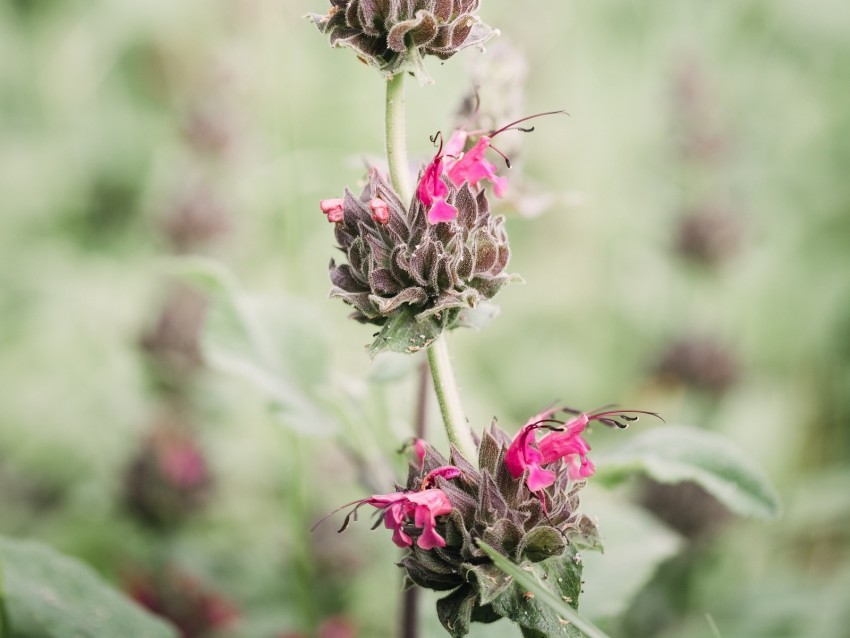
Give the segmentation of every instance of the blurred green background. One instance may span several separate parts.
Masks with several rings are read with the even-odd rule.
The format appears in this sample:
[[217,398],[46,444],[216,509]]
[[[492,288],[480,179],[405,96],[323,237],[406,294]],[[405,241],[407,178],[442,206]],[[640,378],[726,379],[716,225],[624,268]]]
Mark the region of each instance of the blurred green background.
[[[323,1],[8,0],[0,6],[0,504],[0,533],[40,540],[86,561],[137,598],[146,586],[189,636],[390,636],[394,630],[400,579],[395,548],[364,521],[337,537],[333,521],[311,535],[307,529],[320,515],[373,489],[386,491],[404,463],[394,452],[411,432],[416,375],[395,359],[372,369],[364,349],[371,331],[346,319],[346,306],[326,300],[333,236],[316,203],[360,184],[365,160],[383,153],[383,81],[346,51],[333,49],[301,15],[327,10]],[[548,197],[503,203],[513,247],[512,269],[527,280],[498,296],[502,314],[485,333],[458,332],[449,337],[470,420],[479,430],[495,416],[511,431],[554,399],[585,409],[611,402],[661,412],[668,422],[687,423],[726,434],[762,466],[781,492],[786,512],[776,523],[739,521],[693,486],[673,490],[644,482],[615,494],[587,490],[582,507],[599,517],[610,555],[587,568],[587,610],[615,636],[739,637],[846,636],[850,582],[850,179],[850,4],[836,0],[692,0],[487,1],[480,15],[525,57],[528,84],[494,96],[523,102],[526,114],[564,107],[571,117],[542,119],[521,141],[524,177]],[[195,341],[204,299],[175,281],[175,255],[205,254],[225,263],[246,289],[279,308],[274,330],[289,382],[307,397],[306,411],[277,415],[250,383],[203,368]],[[408,146],[413,159],[433,154],[428,135],[449,128],[481,53],[467,50],[443,65],[431,60],[432,87],[408,83]],[[595,452],[635,434],[594,431]],[[443,636],[428,600],[423,608],[427,636]],[[349,407],[310,411],[332,394]],[[629,595],[616,586],[631,573],[641,574]],[[515,635],[500,623],[475,635]],[[625,510],[640,527],[616,527]]]

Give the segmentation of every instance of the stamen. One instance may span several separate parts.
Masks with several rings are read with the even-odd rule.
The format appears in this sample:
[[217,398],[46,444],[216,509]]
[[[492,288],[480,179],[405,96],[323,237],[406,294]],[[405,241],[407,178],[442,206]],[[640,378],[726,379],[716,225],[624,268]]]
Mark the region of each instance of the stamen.
[[489,148],[493,150],[503,158],[508,169],[512,167],[510,160],[507,155],[497,148],[490,142]]
[[[491,131],[488,135],[492,138],[501,133],[510,130],[523,130],[521,129],[515,129],[516,126],[526,121],[540,117],[557,114],[561,114],[570,115],[564,110],[557,110],[553,111],[545,112],[524,117],[508,124],[499,129]],[[526,133],[531,131],[522,131]]]

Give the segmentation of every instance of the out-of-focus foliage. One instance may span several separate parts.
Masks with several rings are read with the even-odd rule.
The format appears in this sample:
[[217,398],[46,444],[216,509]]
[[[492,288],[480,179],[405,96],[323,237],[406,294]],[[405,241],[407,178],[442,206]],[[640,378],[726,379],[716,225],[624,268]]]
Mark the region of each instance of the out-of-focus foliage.
[[[239,612],[217,635],[304,636],[346,628],[364,636],[392,636],[400,577],[386,533],[361,524],[338,536],[331,523],[309,532],[312,522],[341,503],[391,486],[404,462],[392,454],[412,432],[416,361],[368,360],[369,329],[346,320],[347,308],[327,300],[334,235],[318,209],[317,200],[362,185],[364,158],[383,154],[383,86],[378,74],[328,45],[302,15],[325,10],[326,2],[247,0],[165,2],[12,0],[0,6],[0,385],[0,533],[39,540],[84,560],[122,588],[149,570],[187,574]],[[850,416],[850,144],[850,94],[844,80],[850,61],[850,6],[838,0],[664,0],[639,5],[615,0],[527,3],[486,0],[480,15],[527,55],[526,113],[565,107],[571,117],[542,120],[521,142],[525,178],[555,195],[536,199],[546,213],[527,219],[506,205],[514,271],[528,282],[500,294],[501,314],[485,332],[460,331],[450,337],[468,415],[479,431],[495,414],[509,431],[556,398],[584,409],[614,401],[723,434],[763,467],[777,486],[786,511],[777,522],[739,521],[692,485],[687,500],[650,481],[584,502],[607,543],[607,555],[587,558],[587,612],[613,636],[711,637],[710,617],[723,636],[844,636],[847,624]],[[173,297],[172,254],[203,253],[224,262],[251,294],[240,296],[251,307],[292,314],[271,337],[292,390],[326,412],[282,416],[252,384],[199,367],[193,333],[165,328],[193,324],[201,305],[162,317]],[[151,527],[134,508],[127,471],[160,423],[171,423],[203,453],[212,479],[202,506],[170,527]],[[469,49],[431,70],[435,86],[408,86],[408,148],[420,161],[434,155],[428,136],[453,124],[456,106],[470,88],[463,66],[481,54]],[[642,421],[625,432],[594,431],[589,441],[600,456],[654,426]],[[619,500],[638,510],[635,536],[622,532],[629,515],[607,514]],[[471,636],[515,636],[517,630],[502,622],[474,628]],[[444,635],[427,604],[425,636]],[[167,474],[179,482],[188,475],[182,455]],[[624,583],[613,560],[636,576]]]

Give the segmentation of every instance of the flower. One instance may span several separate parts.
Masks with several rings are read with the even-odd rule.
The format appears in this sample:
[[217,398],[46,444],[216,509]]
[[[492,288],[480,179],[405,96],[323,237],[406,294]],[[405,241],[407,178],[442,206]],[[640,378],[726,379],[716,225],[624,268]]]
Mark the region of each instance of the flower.
[[425,169],[417,189],[417,195],[419,199],[428,210],[427,220],[429,224],[453,221],[458,215],[458,209],[445,201],[450,191],[442,177],[444,161],[442,156],[439,152]]
[[360,60],[389,75],[410,71],[423,83],[431,79],[424,68],[423,55],[433,55],[443,60],[448,59],[460,50],[475,45],[480,46],[497,32],[482,22],[476,14],[481,0],[362,0],[332,0],[327,15],[313,14],[308,15],[323,34],[328,35],[332,47],[345,46],[353,49]]
[[372,198],[369,203],[370,209],[372,212],[372,220],[381,224],[387,224],[389,220],[389,215],[388,206],[386,202],[379,198]]
[[[415,543],[420,549],[427,550],[447,545],[445,539],[436,532],[437,517],[449,514],[453,508],[452,503],[442,489],[433,487],[438,478],[446,480],[457,478],[461,475],[461,470],[454,466],[444,465],[433,470],[424,477],[417,491],[408,490],[376,495],[345,505],[340,509],[353,505],[354,509],[347,515],[340,531],[344,530],[361,506],[368,504],[383,512],[381,516],[387,529],[393,530],[392,540],[399,548],[412,547],[414,542],[410,534],[411,528],[422,530]],[[324,521],[327,516],[318,522],[314,528]]]
[[343,205],[344,201],[342,198],[320,199],[320,208],[322,213],[326,215],[329,223],[337,223],[342,221],[344,217],[344,210]]
[[[573,412],[563,408],[555,408],[543,412],[531,418],[514,438],[505,457],[505,462],[512,476],[519,479],[527,470],[526,483],[530,491],[538,492],[553,484],[558,476],[556,462],[563,461],[569,479],[578,480],[590,477],[595,471],[595,466],[587,457],[591,448],[581,435],[591,421],[598,421],[604,424],[624,428],[638,418],[635,414],[648,414],[660,418],[657,414],[638,410],[613,410],[580,414],[568,422],[551,419],[552,415],[560,411]],[[536,431],[542,429],[551,431],[536,443]],[[546,465],[555,469],[544,469]]]
[[501,198],[505,195],[507,188],[507,179],[496,174],[497,166],[485,158],[486,151],[491,148],[505,159],[506,164],[510,168],[510,161],[502,152],[492,146],[492,138],[511,129],[529,133],[533,128],[523,128],[518,125],[532,118],[563,112],[553,111],[522,118],[489,133],[481,135],[469,150],[463,152],[472,133],[461,128],[455,130],[443,149],[442,135],[438,133],[432,140],[439,138],[440,147],[432,160],[425,168],[420,178],[417,190],[417,197],[428,210],[428,221],[432,224],[451,221],[457,217],[457,209],[445,202],[449,191],[446,180],[458,187],[469,185],[474,192],[478,191],[480,182],[486,180],[493,184],[494,195]]
[[535,439],[535,431],[540,428],[549,427],[543,423],[557,411],[557,409],[551,409],[543,412],[530,419],[521,430],[510,445],[505,457],[505,462],[513,478],[520,478],[527,468],[529,472],[527,483],[530,491],[538,491],[553,484],[557,477],[556,472],[542,469],[543,456],[539,450],[533,446]]
[[507,188],[507,178],[496,175],[496,166],[484,158],[484,154],[491,144],[491,138],[485,135],[480,137],[473,147],[452,164],[448,171],[448,176],[454,184],[459,186],[468,182],[474,189],[481,180],[485,179],[493,183],[494,193],[497,197],[503,197]]

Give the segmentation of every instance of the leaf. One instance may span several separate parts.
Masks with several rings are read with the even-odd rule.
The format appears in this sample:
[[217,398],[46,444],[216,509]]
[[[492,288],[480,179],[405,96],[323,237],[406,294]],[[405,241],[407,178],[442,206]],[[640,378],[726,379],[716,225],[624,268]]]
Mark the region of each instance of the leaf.
[[679,535],[661,523],[641,508],[597,491],[587,501],[593,503],[592,510],[594,517],[599,519],[599,531],[605,546],[604,554],[593,551],[583,552],[583,576],[585,583],[581,601],[583,614],[595,619],[615,617],[627,609],[636,595],[640,592],[663,562],[678,553],[682,546],[682,540]]
[[[580,636],[579,630],[590,638],[609,638],[606,634],[578,614],[576,610],[564,601],[564,597],[577,602],[581,587],[581,565],[575,561],[575,553],[572,547],[561,557],[554,557],[540,563],[519,567],[479,539],[478,544],[497,566],[516,581],[513,590],[494,603],[494,609],[522,626],[526,636]],[[557,592],[552,591],[551,587],[555,587]]]
[[8,638],[115,638],[119,637],[148,638],[177,638],[177,632],[167,624],[151,615],[107,585],[87,566],[39,544],[0,537],[0,550],[4,563],[4,579],[7,609],[12,630]]
[[429,317],[421,321],[416,321],[414,317],[415,311],[410,305],[405,305],[394,313],[386,322],[368,349],[370,356],[374,359],[378,354],[386,351],[409,354],[420,351],[432,343],[440,334],[443,328],[442,323],[433,317]]
[[700,485],[732,511],[741,515],[772,519],[780,513],[781,507],[775,491],[756,465],[748,459],[742,451],[725,438],[714,433],[687,426],[661,426],[639,435],[614,452],[596,459],[597,465],[596,479],[609,485],[617,484],[632,473],[641,472],[662,483],[673,483],[692,481]]
[[247,380],[270,400],[272,413],[287,426],[304,434],[326,434],[336,428],[336,420],[316,397],[321,395],[327,381],[328,355],[326,345],[321,338],[321,321],[305,304],[288,297],[264,297],[240,292],[237,282],[226,268],[213,260],[200,258],[185,258],[177,261],[172,270],[181,278],[197,286],[208,296],[209,306],[201,340],[204,358],[213,369]]

